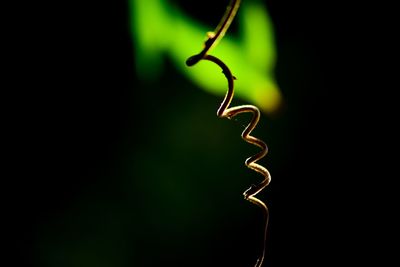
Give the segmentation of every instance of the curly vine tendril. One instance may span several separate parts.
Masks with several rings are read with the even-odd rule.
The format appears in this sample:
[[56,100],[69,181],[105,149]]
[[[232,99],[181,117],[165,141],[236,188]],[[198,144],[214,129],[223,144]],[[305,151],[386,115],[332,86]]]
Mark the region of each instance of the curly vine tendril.
[[231,1],[223,18],[213,33],[208,33],[208,38],[203,49],[200,53],[193,56],[187,59],[186,63],[188,66],[192,66],[203,60],[207,60],[216,64],[220,67],[228,82],[228,90],[222,103],[217,111],[217,116],[221,118],[226,118],[230,119],[241,113],[252,113],[253,117],[242,133],[242,138],[249,143],[257,146],[262,149],[260,152],[246,159],[245,163],[247,167],[263,175],[264,179],[257,185],[253,185],[243,193],[245,199],[258,206],[263,210],[265,216],[264,239],[262,251],[254,267],[260,267],[262,266],[265,254],[265,247],[268,224],[269,216],[269,212],[265,203],[255,196],[266,187],[267,187],[271,180],[271,176],[268,170],[264,167],[256,163],[268,153],[268,148],[265,142],[257,138],[250,135],[256,126],[260,118],[260,111],[256,106],[250,105],[244,105],[232,107],[229,107],[234,95],[234,80],[236,79],[226,64],[216,57],[207,54],[225,34],[231,23],[240,5],[240,0],[231,0]]

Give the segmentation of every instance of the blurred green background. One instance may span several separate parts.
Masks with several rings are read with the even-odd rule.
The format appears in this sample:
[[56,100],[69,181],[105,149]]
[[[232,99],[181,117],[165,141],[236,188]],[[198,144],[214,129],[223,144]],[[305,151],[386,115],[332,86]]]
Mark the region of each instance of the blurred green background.
[[[134,52],[138,45],[131,32],[130,3],[126,1],[71,1],[43,6],[19,31],[23,37],[23,61],[15,61],[23,71],[16,92],[24,88],[13,111],[22,118],[14,123],[22,128],[16,135],[13,151],[21,160],[10,178],[13,193],[8,202],[12,238],[8,245],[16,254],[11,257],[25,266],[56,267],[234,266],[253,266],[261,245],[262,218],[258,208],[243,199],[242,192],[261,178],[244,166],[244,160],[258,150],[242,141],[240,135],[250,116],[243,115],[232,121],[216,118],[216,111],[222,99],[221,95],[208,92],[186,75],[184,63],[179,68],[175,58],[165,51],[157,52],[157,59],[164,68],[148,81],[137,74],[143,71]],[[353,105],[351,101],[354,70],[343,62],[350,57],[347,49],[354,48],[343,29],[347,18],[335,19],[343,7],[320,2],[260,1],[266,7],[274,28],[275,67],[269,69],[268,77],[278,86],[283,101],[280,109],[272,113],[264,112],[254,135],[266,141],[271,152],[261,161],[272,173],[272,184],[259,195],[269,206],[271,215],[267,243],[266,266],[287,266],[299,263],[309,266],[325,266],[326,262],[339,263],[352,254],[351,245],[363,239],[363,235],[349,218],[358,204],[345,201],[360,178],[345,179],[345,186],[337,182],[343,170],[352,165],[349,154],[343,153],[343,147],[352,147],[357,134],[336,126],[346,120],[352,123],[352,116],[345,112]],[[228,1],[212,1],[166,1],[187,16],[212,30],[220,18]],[[237,18],[227,35],[234,43],[240,32]],[[195,42],[186,48],[198,52],[203,44]],[[251,99],[235,98],[234,104],[249,103]],[[151,14],[145,14],[148,20],[158,20]],[[356,173],[350,169],[345,177]],[[335,242],[341,245],[332,249]],[[195,68],[185,68],[188,73]]]

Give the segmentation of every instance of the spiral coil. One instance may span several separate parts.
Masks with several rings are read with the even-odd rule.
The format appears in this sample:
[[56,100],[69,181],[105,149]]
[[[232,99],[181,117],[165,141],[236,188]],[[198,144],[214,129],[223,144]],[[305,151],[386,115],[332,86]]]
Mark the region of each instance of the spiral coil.
[[240,0],[231,0],[231,1],[224,16],[214,32],[208,34],[208,38],[203,49],[200,53],[190,57],[186,62],[187,66],[192,66],[203,60],[207,60],[216,64],[220,67],[228,82],[228,90],[220,106],[217,111],[217,116],[221,118],[226,118],[230,119],[241,113],[252,113],[253,115],[251,120],[242,133],[242,138],[247,142],[261,148],[261,151],[254,155],[246,159],[245,163],[247,167],[259,173],[264,177],[263,181],[256,185],[251,185],[243,194],[245,199],[262,208],[265,216],[264,239],[262,251],[254,267],[261,267],[263,263],[265,254],[265,247],[268,224],[269,216],[268,206],[262,201],[255,196],[266,187],[267,187],[271,180],[271,175],[267,169],[256,162],[264,157],[268,152],[268,148],[265,142],[255,137],[250,135],[258,123],[260,118],[260,111],[256,106],[250,105],[244,105],[232,107],[229,107],[234,95],[234,82],[235,78],[230,70],[225,63],[216,57],[208,54],[208,53],[222,38],[229,27],[240,5]]

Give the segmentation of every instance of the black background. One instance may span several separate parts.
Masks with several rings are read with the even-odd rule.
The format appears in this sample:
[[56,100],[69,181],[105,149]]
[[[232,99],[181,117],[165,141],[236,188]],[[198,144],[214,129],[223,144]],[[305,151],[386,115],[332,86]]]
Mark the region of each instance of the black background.
[[[14,20],[16,40],[11,68],[16,75],[6,87],[14,100],[5,114],[10,122],[8,144],[10,148],[6,165],[12,170],[5,177],[6,182],[5,220],[11,225],[7,231],[11,238],[7,245],[12,249],[14,261],[21,261],[27,266],[42,266],[42,260],[37,253],[37,229],[58,217],[62,218],[72,204],[91,197],[106,201],[110,195],[117,198],[120,193],[118,178],[124,176],[121,171],[128,163],[127,157],[140,143],[139,139],[148,133],[157,136],[158,128],[149,121],[151,116],[162,116],[164,104],[178,105],[183,102],[173,102],[176,94],[158,101],[153,99],[154,94],[142,93],[142,84],[135,75],[133,48],[134,42],[131,38],[125,1],[103,1],[92,3],[84,0],[30,7],[20,7]],[[380,31],[374,28],[374,19],[368,16],[375,7],[337,2],[283,1],[265,1],[275,27],[278,53],[276,72],[277,80],[287,101],[287,108],[273,122],[280,129],[286,129],[288,157],[282,156],[285,168],[276,168],[271,199],[275,215],[271,218],[270,251],[267,260],[268,266],[285,266],[292,264],[311,266],[325,266],[329,264],[353,264],[374,259],[378,244],[373,240],[380,235],[375,223],[379,217],[376,199],[383,194],[376,184],[373,158],[385,156],[374,152],[382,138],[373,134],[382,122],[373,110],[383,97],[375,91],[378,85],[372,76],[371,68],[377,68],[374,42]],[[189,14],[204,22],[219,16],[226,3],[212,3],[213,9],[200,2],[173,1]],[[203,256],[216,264],[226,260],[226,266],[244,266],[214,254]],[[184,79],[176,70],[168,70],[162,81]],[[158,252],[142,249],[141,253],[153,258]],[[91,191],[93,184],[102,189],[102,194]],[[131,178],[138,180],[143,176],[134,173]],[[132,214],[142,214],[136,210],[132,207]],[[371,140],[370,135],[375,137],[376,144]],[[152,105],[152,100],[162,106]],[[108,183],[111,176],[115,182]],[[198,266],[189,263],[185,266]]]

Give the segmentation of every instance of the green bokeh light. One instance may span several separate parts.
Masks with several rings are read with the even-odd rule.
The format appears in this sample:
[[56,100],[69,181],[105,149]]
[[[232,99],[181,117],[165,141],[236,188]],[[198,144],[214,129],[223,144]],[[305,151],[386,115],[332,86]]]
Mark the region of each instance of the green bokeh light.
[[[131,0],[132,13],[131,18],[131,27],[135,43],[136,68],[140,77],[152,79],[162,71],[162,55],[167,54],[175,64],[176,68],[203,89],[213,94],[222,95],[226,94],[226,81],[219,70],[207,63],[203,63],[188,71],[185,61],[190,56],[196,54],[201,50],[206,34],[211,30],[187,16],[177,8],[169,5],[163,0],[151,0],[145,1]],[[236,96],[260,107],[264,112],[269,113],[276,111],[282,102],[282,97],[274,77],[273,70],[276,59],[276,54],[273,31],[273,27],[265,8],[259,1],[244,1],[238,15],[240,31],[240,38],[235,38],[228,34],[212,53],[223,60],[231,69],[238,80],[236,84]]]

